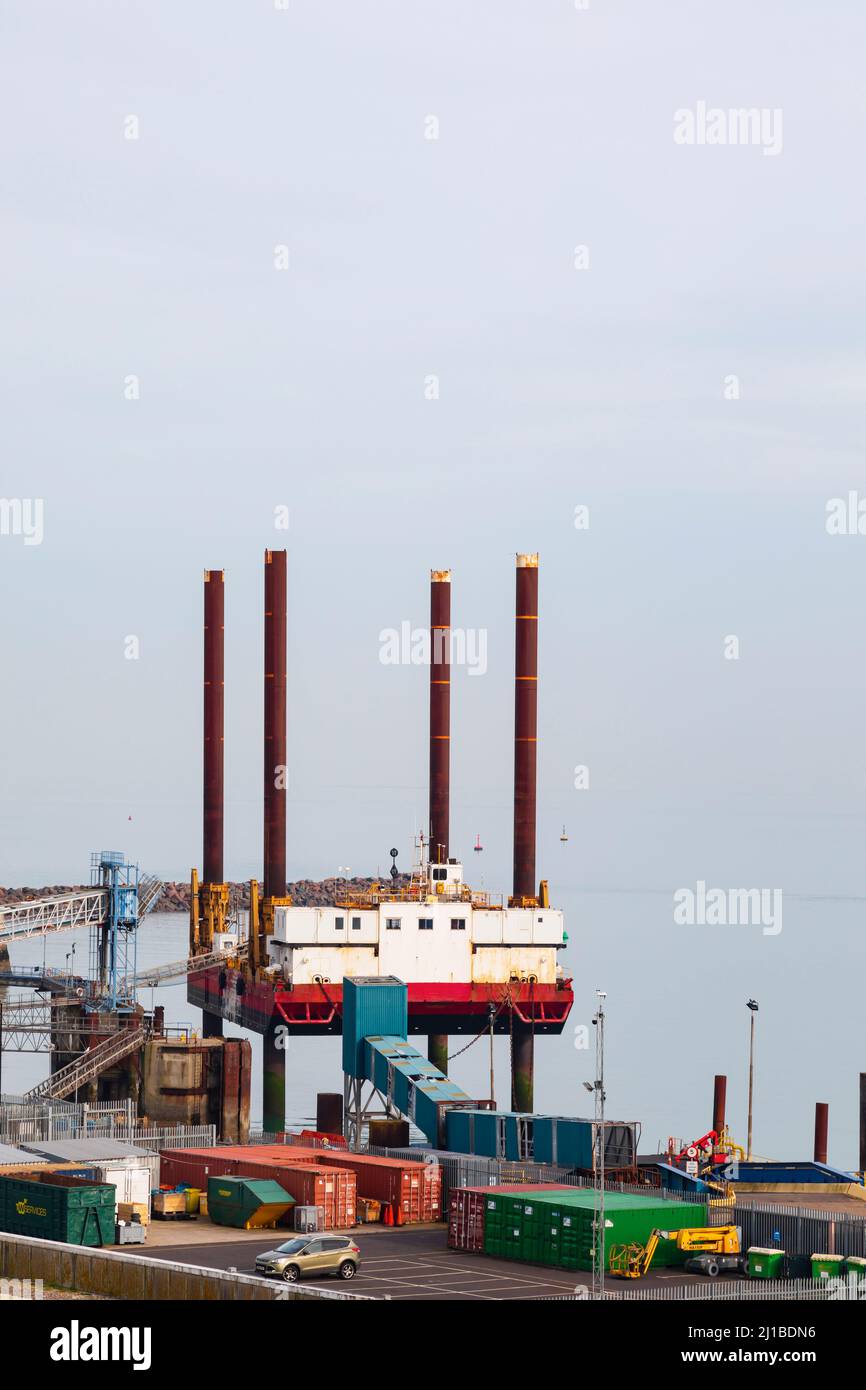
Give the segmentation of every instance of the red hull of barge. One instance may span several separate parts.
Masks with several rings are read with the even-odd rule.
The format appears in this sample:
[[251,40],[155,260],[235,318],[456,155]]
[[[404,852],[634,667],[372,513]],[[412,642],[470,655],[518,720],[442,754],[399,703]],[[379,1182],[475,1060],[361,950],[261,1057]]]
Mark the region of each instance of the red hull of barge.
[[[273,1022],[285,1025],[291,1033],[315,1035],[339,1035],[342,1030],[342,983],[333,983],[296,986],[292,989],[264,981],[253,981],[238,971],[228,968],[213,967],[188,976],[188,1003],[218,1015],[240,1026],[262,1034]],[[557,985],[526,984],[464,984],[408,983],[409,1034],[454,1034],[479,1032],[487,1020],[490,1003],[499,1009],[509,988],[515,1019],[532,1026],[537,1034],[561,1034],[574,1001],[570,978]],[[510,1029],[510,1010],[507,1003],[498,1014],[493,1031],[507,1034]]]

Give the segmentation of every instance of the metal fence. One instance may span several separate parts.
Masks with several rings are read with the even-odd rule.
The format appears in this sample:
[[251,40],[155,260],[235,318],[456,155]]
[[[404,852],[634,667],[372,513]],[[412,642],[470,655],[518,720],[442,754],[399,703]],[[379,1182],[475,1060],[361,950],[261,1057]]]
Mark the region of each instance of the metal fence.
[[146,1126],[139,1119],[135,1102],[129,1101],[78,1104],[64,1101],[25,1101],[19,1097],[3,1096],[0,1100],[0,1142],[10,1145],[58,1142],[75,1139],[112,1139],[155,1149],[173,1147],[212,1146],[216,1141],[216,1125]]
[[210,1148],[216,1145],[216,1125],[207,1125],[167,1127],[162,1128],[137,1126],[131,1132],[119,1133],[116,1137],[139,1147],[158,1151],[176,1148]]
[[[454,1188],[525,1183],[529,1184],[548,1183],[592,1190],[594,1186],[592,1176],[576,1174],[571,1169],[540,1163],[511,1161],[419,1147],[389,1148],[366,1145],[363,1150],[372,1154],[419,1162],[438,1163],[441,1167],[445,1197]],[[689,1194],[671,1192],[650,1184],[620,1183],[606,1183],[605,1192],[650,1196],[661,1204],[701,1201]]]
[[790,1254],[809,1255],[815,1253],[866,1256],[866,1212],[862,1215],[836,1211],[798,1208],[792,1205],[751,1202],[708,1207],[708,1225],[736,1225],[742,1228],[743,1246],[778,1247]]
[[[626,1301],[697,1301],[708,1302],[731,1301],[866,1301],[866,1282],[856,1276],[829,1279],[733,1280],[714,1280],[699,1284],[671,1284],[619,1291],[606,1290],[605,1300]],[[587,1296],[576,1293],[569,1297],[576,1301]]]
[[104,1137],[121,1137],[122,1132],[127,1132],[138,1123],[137,1108],[131,1101],[109,1103],[79,1104],[58,1100],[27,1101],[17,1097],[3,1097],[0,1101],[0,1142],[10,1144],[85,1137],[92,1134]]

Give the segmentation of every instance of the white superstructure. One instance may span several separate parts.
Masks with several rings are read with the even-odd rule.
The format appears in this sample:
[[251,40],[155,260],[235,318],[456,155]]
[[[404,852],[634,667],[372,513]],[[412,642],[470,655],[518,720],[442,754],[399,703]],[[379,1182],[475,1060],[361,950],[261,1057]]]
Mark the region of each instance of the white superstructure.
[[268,942],[270,963],[293,985],[338,981],[347,975],[392,975],[407,981],[451,984],[494,983],[517,979],[553,986],[561,975],[556,952],[565,946],[563,912],[547,907],[508,907],[464,885],[462,864],[452,860],[446,864],[427,866],[409,888],[392,893],[384,884],[368,893],[338,895],[334,905],[319,907],[274,907],[274,931]]

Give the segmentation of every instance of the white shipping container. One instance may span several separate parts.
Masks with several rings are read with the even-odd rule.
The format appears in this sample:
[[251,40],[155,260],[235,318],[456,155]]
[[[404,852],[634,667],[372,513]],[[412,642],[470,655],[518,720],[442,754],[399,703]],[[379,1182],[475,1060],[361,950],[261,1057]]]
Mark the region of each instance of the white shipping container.
[[135,1203],[145,1205],[150,1215],[150,1171],[147,1167],[115,1166],[104,1166],[100,1165],[95,1167],[98,1180],[103,1183],[115,1185],[116,1191],[116,1203]]

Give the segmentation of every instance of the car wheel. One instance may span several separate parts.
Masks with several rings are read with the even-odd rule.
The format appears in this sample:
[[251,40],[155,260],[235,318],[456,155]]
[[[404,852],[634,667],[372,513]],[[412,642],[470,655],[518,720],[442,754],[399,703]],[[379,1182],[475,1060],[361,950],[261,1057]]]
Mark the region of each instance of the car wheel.
[[342,1262],[339,1268],[339,1276],[344,1280],[350,1280],[355,1277],[356,1272],[356,1268],[354,1264],[350,1259]]
[[709,1261],[706,1266],[706,1274],[711,1278],[717,1277],[719,1273],[719,1265],[714,1261]]
[[297,1265],[292,1264],[286,1267],[282,1275],[283,1281],[291,1283],[298,1282],[300,1277],[300,1271]]

